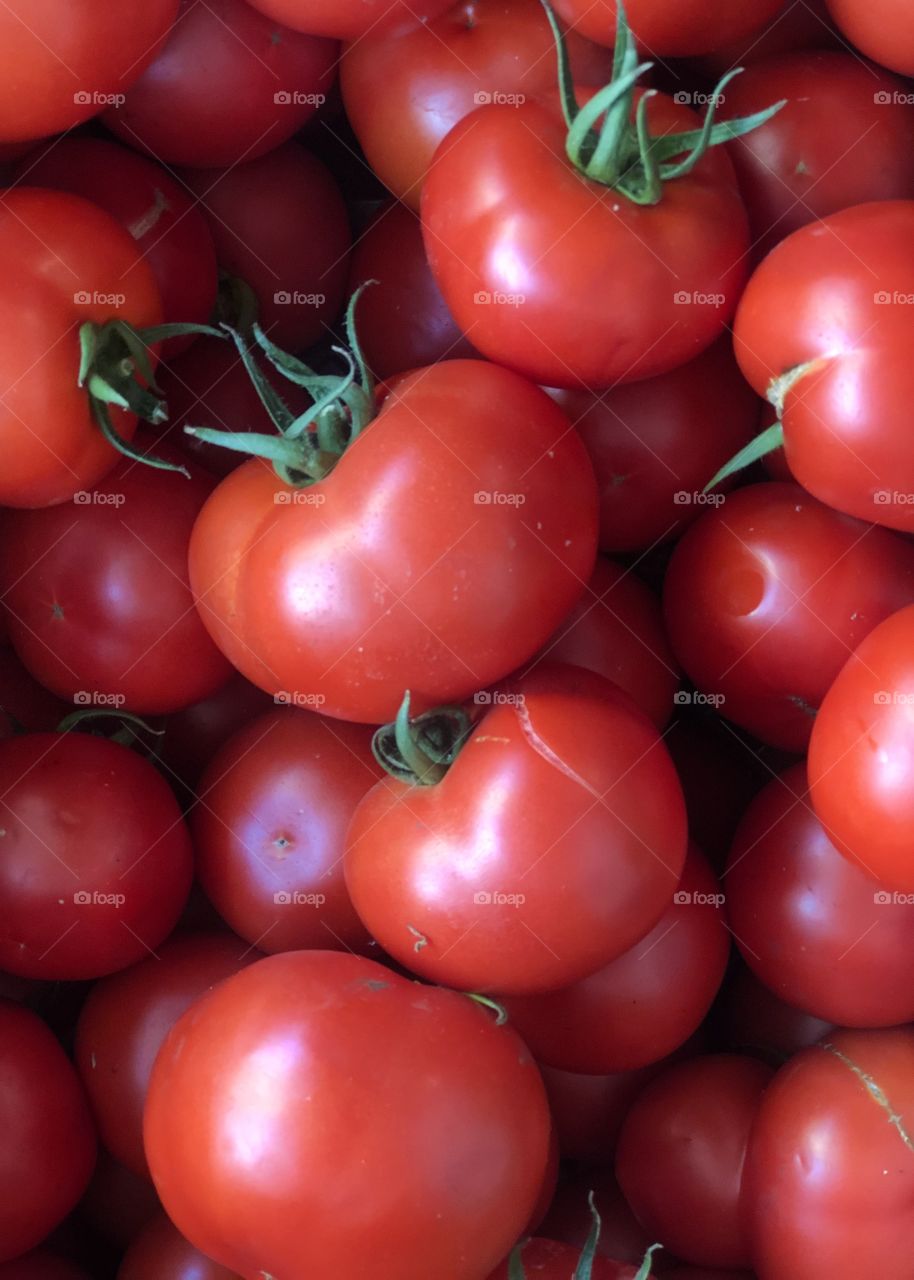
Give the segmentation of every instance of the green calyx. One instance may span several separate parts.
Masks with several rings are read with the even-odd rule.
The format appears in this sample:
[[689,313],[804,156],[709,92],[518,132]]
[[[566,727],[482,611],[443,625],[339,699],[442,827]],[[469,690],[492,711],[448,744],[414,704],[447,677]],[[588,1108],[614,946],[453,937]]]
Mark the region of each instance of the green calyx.
[[743,68],[734,69],[722,78],[711,95],[701,129],[652,137],[647,120],[647,104],[656,91],[648,90],[640,96],[632,120],[636,83],[653,64],[639,61],[622,0],[617,2],[617,22],[612,81],[581,108],[577,105],[565,38],[548,1],[542,0],[556,43],[561,101],[568,132],[565,151],[576,168],[589,179],[612,188],[636,204],[653,205],[661,201],[663,184],[685,176],[695,167],[709,148],[757,129],[785,106],[784,100],[752,115],[715,123],[715,108],[726,86]]
[[441,781],[462,747],[472,727],[470,717],[462,708],[446,706],[410,719],[410,694],[407,690],[395,721],[378,729],[373,738],[372,747],[376,760],[393,778],[411,785],[434,785]]
[[342,376],[319,375],[298,358],[278,348],[255,322],[250,329],[258,349],[276,372],[308,393],[314,404],[300,416],[294,415],[264,372],[251,349],[243,331],[223,324],[223,335],[232,339],[275,430],[275,434],[219,431],[203,427],[185,427],[185,432],[199,439],[272,462],[278,477],[291,487],[307,487],[326,477],[346,450],[375,416],[374,380],[362,353],[355,327],[355,309],[365,288],[377,282],[369,281],[355,292],[345,315],[349,350],[335,346],[333,350],[348,363],[348,371]]
[[[602,1221],[594,1202],[594,1195],[592,1191],[588,1194],[588,1203],[591,1214],[591,1228],[571,1280],[591,1280],[595,1260],[602,1226]],[[512,1252],[509,1258],[508,1273],[508,1280],[526,1280],[521,1254],[525,1242],[521,1242]],[[652,1255],[661,1247],[656,1244],[648,1248],[635,1280],[650,1280]]]

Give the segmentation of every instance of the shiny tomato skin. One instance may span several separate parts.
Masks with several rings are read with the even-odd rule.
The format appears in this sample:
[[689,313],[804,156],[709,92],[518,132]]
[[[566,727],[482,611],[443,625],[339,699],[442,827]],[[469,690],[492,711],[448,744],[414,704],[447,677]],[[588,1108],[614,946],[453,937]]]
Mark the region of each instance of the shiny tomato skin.
[[[292,1280],[334,1274],[386,1280],[423,1280],[430,1275],[476,1280],[503,1258],[526,1224],[539,1193],[548,1159],[550,1120],[540,1077],[521,1040],[463,995],[421,987],[368,960],[339,952],[306,951],[268,957],[227,981],[191,1009],[174,1027],[155,1065],[145,1119],[146,1154],[164,1207],[181,1232],[204,1252],[248,1278],[262,1272]],[[348,1230],[339,1231],[341,1211],[349,1215]]]
[[909,10],[904,0],[876,0],[872,3],[864,3],[860,0],[828,0],[828,9],[842,36],[868,57],[889,68],[906,76],[914,75],[914,34],[911,27]]
[[0,817],[3,834],[0,889],[6,904],[0,922],[0,967],[12,973],[49,980],[84,980],[114,972],[145,956],[172,931],[191,887],[191,850],[188,834],[171,790],[152,765],[130,749],[103,738],[72,731],[65,734],[30,734],[0,742]]
[[638,1069],[661,1060],[685,1043],[704,1020],[724,976],[730,949],[720,885],[701,853],[693,846],[689,851],[680,883],[668,908],[650,933],[610,964],[573,986],[542,996],[501,998],[510,1020],[539,1062],[568,1071],[600,1075]]
[[[663,373],[697,356],[725,329],[745,280],[748,226],[730,160],[717,149],[707,154],[687,177],[667,183],[658,205],[638,205],[582,177],[565,154],[565,124],[557,107],[533,100],[520,105],[493,104],[480,107],[456,125],[436,153],[422,192],[423,233],[431,267],[455,320],[481,353],[547,386],[596,391]],[[687,108],[659,95],[650,99],[647,114],[654,134],[696,127],[697,117]]]
[[120,1264],[115,1280],[241,1280],[236,1273],[209,1259],[186,1240],[163,1212],[159,1212],[156,1216],[131,1243]]
[[798,753],[806,749],[818,709],[839,671],[863,638],[881,621],[914,599],[914,547],[892,532],[854,520],[818,502],[796,483],[767,482],[741,488],[706,511],[678,542],[664,580],[664,612],[669,639],[679,661],[704,695],[717,700],[720,713],[770,744]]
[[914,739],[914,606],[907,606],[880,624],[857,648],[832,685],[817,716],[808,756],[810,790],[813,806],[832,842],[865,872],[883,882],[884,888],[914,894]]
[[914,446],[908,427],[907,407],[914,393],[914,369],[909,358],[914,322],[914,264],[909,251],[914,231],[914,201],[886,201],[854,206],[799,229],[776,247],[756,269],[744,291],[734,321],[735,351],[743,373],[759,394],[781,401],[786,461],[795,480],[826,505],[864,520],[904,531],[914,530]]
[[751,1201],[743,1189],[743,1169],[752,1126],[764,1091],[773,1075],[771,1068],[754,1058],[720,1054],[700,1057],[674,1066],[646,1087],[631,1107],[621,1130],[614,1168],[621,1187],[635,1213],[650,1234],[681,1259],[702,1266],[741,1267],[751,1265],[748,1213]]
[[96,1140],[87,1104],[75,1071],[49,1028],[31,1011],[5,1000],[0,1001],[0,1116],[4,1137],[0,1159],[0,1262],[14,1258],[39,1244],[75,1206],[89,1179],[95,1159]]
[[[540,1237],[533,1237],[522,1246],[520,1255],[525,1275],[529,1280],[568,1280],[580,1262],[581,1248]],[[590,1272],[591,1280],[635,1280],[638,1268],[632,1265],[597,1256],[594,1260]],[[487,1280],[509,1280],[508,1259],[495,1268]]]
[[[626,13],[634,36],[649,57],[682,57],[708,53],[721,46],[761,32],[781,6],[781,0],[715,0],[710,5],[704,0],[683,0],[672,5],[666,0],[628,0]],[[591,39],[610,46],[615,44],[617,13],[615,0],[556,0],[555,8],[561,17]]]
[[452,0],[347,0],[253,0],[252,7],[296,30],[346,40],[356,40],[391,24],[404,20],[426,22],[437,17],[452,4]]
[[754,1268],[760,1280],[797,1280],[818,1273],[832,1280],[857,1280],[862,1275],[884,1272],[895,1280],[912,1280],[914,1265],[908,1246],[914,1226],[914,1153],[910,1139],[914,1097],[914,1032],[908,1027],[885,1030],[837,1030],[823,1044],[800,1052],[777,1073],[764,1098],[753,1128],[744,1177],[745,1195],[753,1242]]
[[345,875],[355,908],[374,937],[389,955],[420,976],[463,990],[526,994],[557,990],[596,972],[644,937],[662,915],[678,883],[686,852],[684,804],[675,772],[656,730],[625,694],[603,678],[579,668],[541,668],[492,700],[441,783],[415,787],[388,777],[369,792],[356,811],[347,836]]
[[308,948],[363,949],[370,940],[350,901],[343,877],[342,859],[347,826],[361,798],[383,773],[371,753],[372,730],[366,726],[335,723],[311,711],[286,707],[266,713],[232,736],[209,764],[196,790],[201,802],[190,813],[198,879],[210,900],[234,932],[269,953]]
[[543,392],[508,371],[480,361],[448,361],[401,379],[374,419],[325,480],[296,496],[263,461],[253,460],[227,476],[200,514],[190,543],[190,574],[201,617],[218,645],[243,674],[266,690],[321,707],[322,714],[377,724],[393,719],[408,688],[414,713],[463,698],[507,675],[540,647],[582,593],[596,556],[596,489],[586,452],[563,415]]
[[701,492],[711,478],[753,436],[759,417],[760,401],[742,377],[734,359],[730,340],[724,337],[693,360],[659,376],[617,386],[602,394],[585,391],[550,391],[578,429],[590,454],[600,489],[600,548],[611,553],[644,550],[675,538],[706,509]]
[[[0,259],[4,268],[4,286],[0,293],[0,321],[6,335],[0,367],[0,444],[5,462],[0,480],[0,503],[5,506],[32,508],[61,503],[101,480],[120,456],[105,440],[92,416],[87,393],[76,384],[80,363],[79,325],[86,322],[101,324],[116,318],[140,327],[159,323],[162,316],[159,291],[149,264],[137,257],[135,241],[108,213],[86,200],[64,193],[21,186],[5,193],[0,214]],[[135,417],[112,406],[112,420],[119,435],[128,439],[135,430]]]

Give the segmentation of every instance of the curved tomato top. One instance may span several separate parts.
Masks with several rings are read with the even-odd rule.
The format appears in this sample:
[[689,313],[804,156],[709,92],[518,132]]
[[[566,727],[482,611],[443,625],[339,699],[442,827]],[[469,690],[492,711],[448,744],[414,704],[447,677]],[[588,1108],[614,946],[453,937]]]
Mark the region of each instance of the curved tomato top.
[[[780,8],[781,0],[677,0],[627,0],[626,9],[634,36],[648,57],[681,57],[706,53],[727,44],[761,33]],[[617,11],[615,0],[555,0],[555,8],[562,17],[590,39],[612,46],[615,42]]]
[[914,31],[910,20],[911,16],[906,0],[828,0],[828,8],[842,35],[866,55],[893,70],[908,76],[914,75]]
[[190,1009],[172,1030],[155,1064],[146,1113],[145,1142],[152,1174],[166,1211],[182,1233],[209,1256],[247,1276],[263,1273],[298,1280],[319,1276],[371,1276],[373,1280],[477,1280],[504,1257],[524,1228],[539,1194],[548,1159],[550,1120],[540,1075],[520,1038],[465,996],[416,984],[369,960],[338,952],[300,951],[269,957],[229,979]]

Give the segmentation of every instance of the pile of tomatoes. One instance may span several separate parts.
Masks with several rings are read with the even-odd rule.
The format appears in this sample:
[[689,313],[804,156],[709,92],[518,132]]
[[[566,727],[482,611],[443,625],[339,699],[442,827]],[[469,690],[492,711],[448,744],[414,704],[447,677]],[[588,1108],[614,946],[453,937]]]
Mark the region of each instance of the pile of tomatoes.
[[11,0],[0,8],[0,1121],[0,1280],[861,1280],[914,1280],[914,327],[914,21],[895,0],[484,0]]

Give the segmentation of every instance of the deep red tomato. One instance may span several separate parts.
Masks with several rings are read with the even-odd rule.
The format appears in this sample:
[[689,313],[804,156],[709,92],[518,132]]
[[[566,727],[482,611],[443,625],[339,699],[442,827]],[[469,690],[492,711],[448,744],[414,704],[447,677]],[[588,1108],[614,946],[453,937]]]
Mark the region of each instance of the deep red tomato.
[[723,1054],[700,1057],[672,1067],[639,1095],[629,1111],[620,1134],[615,1166],[619,1183],[634,1212],[651,1235],[684,1261],[704,1266],[750,1266],[749,1197],[743,1190],[743,1170],[750,1131],[765,1089],[774,1072],[755,1058]]
[[362,949],[370,940],[350,901],[343,876],[342,862],[347,828],[357,804],[383,773],[371,753],[371,730],[364,726],[336,723],[305,709],[282,708],[266,713],[236,733],[215,756],[197,786],[198,801],[190,815],[198,879],[218,911],[237,934],[269,953],[307,948]]
[[[436,149],[455,124],[484,102],[514,103],[556,93],[556,72],[553,36],[540,0],[454,0],[438,19],[427,23],[405,22],[395,28],[369,34],[348,47],[342,61],[341,84],[348,117],[372,169],[398,199],[418,210],[421,188]],[[571,30],[566,37],[576,79],[582,84],[606,83],[613,67],[610,53]]]
[[76,1031],[75,1059],[92,1107],[100,1139],[112,1156],[133,1173],[150,1176],[143,1148],[142,1118],[154,1060],[170,1028],[192,1003],[218,983],[261,957],[260,953],[234,936],[227,934],[193,934],[172,938],[145,960],[94,985],[81,1011]]
[[203,771],[216,753],[231,736],[275,705],[271,697],[238,675],[210,697],[177,712],[166,718],[159,756],[170,778],[194,790]]
[[809,784],[814,808],[832,842],[867,873],[909,898],[914,891],[914,686],[914,606],[908,606],[882,623],[858,647],[829,690],[817,717],[809,749]]
[[393,719],[408,688],[415,712],[459,700],[507,675],[538,649],[580,596],[593,567],[596,541],[596,490],[587,454],[564,416],[542,391],[508,371],[481,361],[450,361],[406,376],[387,397],[378,416],[357,439],[326,479],[298,492],[279,481],[271,466],[254,459],[227,476],[202,511],[191,539],[190,576],[203,622],[234,665],[254,683],[337,717],[375,723]]
[[[187,548],[194,523],[215,482],[198,468],[190,478],[136,464],[125,457],[94,490],[76,494],[73,506],[7,513],[0,522],[3,588],[13,646],[26,667],[43,685],[80,706],[124,707],[138,713],[158,714],[179,709],[209,695],[229,680],[233,669],[210,638],[195,609],[187,578]],[[142,434],[137,440],[141,447],[155,444]]]
[[[161,165],[104,139],[88,137],[67,137],[28,156],[19,166],[18,174],[32,185],[64,191],[89,199],[110,213],[133,236],[137,252],[151,265],[161,294],[164,323],[208,322],[216,298],[217,274],[215,251],[207,223],[184,190]],[[162,345],[162,357],[173,356],[194,342],[193,335],[172,339]]]
[[723,986],[717,1008],[720,1018],[719,1027],[726,1045],[737,1051],[755,1054],[778,1066],[799,1051],[812,1045],[834,1029],[833,1024],[806,1013],[784,1002],[760,981],[742,961],[732,966]]
[[[718,152],[707,153],[689,174],[667,183],[657,204],[639,204],[607,185],[584,177],[566,153],[566,127],[558,108],[532,99],[520,105],[481,105],[453,129],[437,152],[422,192],[423,231],[430,265],[455,320],[480,352],[548,386],[596,390],[662,373],[694,358],[724,331],[745,280],[749,230],[730,160]],[[699,118],[687,108],[660,94],[648,101],[647,116],[652,137],[697,128]]]
[[[634,36],[648,57],[680,57],[705,53],[730,43],[762,32],[781,7],[781,0],[681,0],[672,5],[667,0],[627,0],[626,9]],[[555,8],[562,17],[590,39],[612,46],[615,42],[617,11],[615,0],[555,0]]]
[[635,383],[618,386],[600,395],[585,391],[550,391],[579,431],[591,456],[600,489],[600,547],[606,552],[643,550],[676,537],[709,505],[702,489],[722,465],[748,442],[759,419],[759,401],[738,370],[729,340],[721,339],[699,357],[669,372]]
[[664,586],[664,609],[669,639],[678,658],[703,695],[727,717],[773,745],[801,753],[807,746],[817,710],[836,676],[861,640],[881,621],[914,599],[914,548],[904,538],[845,516],[815,501],[796,484],[769,482],[742,488],[703,515],[687,532],[673,552]]
[[179,0],[151,0],[144,4],[112,7],[106,0],[84,0],[76,7],[67,0],[11,0],[0,8],[0,46],[3,50],[3,73],[0,97],[0,142],[38,139],[73,127],[111,105],[122,101],[124,92],[153,58],[176,17]]
[[209,1259],[186,1240],[164,1213],[160,1212],[131,1243],[118,1268],[116,1280],[240,1280],[238,1274]]
[[0,742],[0,810],[4,853],[0,863],[0,896],[5,901],[0,923],[0,968],[28,977],[75,980],[99,977],[130,965],[158,946],[174,927],[189,892],[191,876],[191,842],[171,791],[150,762],[113,741],[73,731],[65,734],[29,734]]
[[759,265],[745,289],[734,322],[735,350],[741,368],[753,387],[780,409],[786,459],[793,476],[815,497],[842,512],[892,528],[914,531],[914,440],[909,429],[908,406],[914,396],[914,365],[909,358],[914,325],[914,262],[909,251],[914,235],[914,201],[889,201],[858,205],[801,228],[779,244]]
[[335,79],[338,51],[337,43],[281,27],[242,0],[209,0],[204,4],[183,0],[173,31],[152,62],[126,93],[125,100],[106,112],[104,121],[121,139],[169,164],[218,168],[252,160],[291,138],[322,104]]
[[4,999],[0,1003],[0,1123],[4,1137],[0,1152],[0,1262],[15,1257],[39,1244],[74,1207],[89,1180],[95,1158],[96,1142],[89,1111],[76,1073],[51,1031],[33,1012]]
[[192,1008],[174,1027],[155,1064],[146,1112],[144,1141],[154,1179],[168,1216],[197,1247],[248,1277],[262,1272],[289,1280],[313,1280],[317,1275],[371,1276],[373,1280],[477,1280],[504,1256],[525,1226],[539,1194],[548,1158],[550,1121],[540,1076],[520,1038],[463,995],[422,987],[369,960],[339,952],[301,951],[268,957],[222,984]]
[[[523,1244],[520,1253],[524,1276],[529,1280],[569,1280],[573,1275],[580,1261],[581,1251],[578,1247],[539,1237],[535,1237]],[[605,1257],[595,1257],[589,1274],[592,1280],[635,1280],[638,1270],[636,1266],[611,1260]],[[489,1275],[489,1280],[509,1280],[509,1262],[507,1259]]]
[[[141,327],[161,322],[161,302],[153,273],[147,262],[137,257],[136,242],[107,212],[74,195],[21,186],[4,194],[0,215],[0,256],[5,280],[0,291],[0,321],[5,337],[0,365],[0,441],[4,462],[0,486],[0,504],[17,507],[40,507],[67,501],[74,493],[97,483],[118,460],[117,452],[105,441],[92,416],[88,395],[76,382],[80,367],[79,325],[119,319]],[[127,439],[134,431],[135,417],[112,406],[112,420],[118,433]],[[11,8],[0,8],[0,25],[10,20]]]
[[867,56],[873,58],[884,66],[908,76],[914,74],[914,32],[911,27],[909,10],[904,0],[875,0],[865,3],[861,0],[828,0],[828,8],[842,35]]
[[424,21],[435,18],[452,4],[454,0],[252,0],[252,7],[296,30],[324,35],[346,40],[355,40],[388,24],[406,19]]
[[901,80],[861,60],[856,53],[812,51],[786,54],[758,61],[726,87],[720,107],[721,119],[753,114],[775,101],[786,100],[786,107],[760,128],[734,142],[730,152],[739,180],[757,250],[762,254],[799,227],[837,211],[867,201],[914,197],[914,174],[908,161],[914,147],[914,96]]
[[349,829],[344,873],[354,905],[370,932],[391,956],[419,975],[463,990],[526,994],[557,990],[596,972],[644,938],[665,911],[680,880],[686,849],[684,802],[675,772],[656,730],[625,694],[599,676],[579,668],[544,666],[493,698],[441,782],[421,787],[385,777],[360,803]]
[[724,975],[730,948],[723,912],[721,887],[702,854],[694,846],[690,849],[678,889],[654,929],[616,960],[574,986],[546,995],[502,999],[511,1021],[539,1061],[567,1071],[598,1074],[633,1070],[658,1061],[677,1049],[696,1031],[710,1008]]
[[399,201],[382,206],[354,245],[350,268],[349,294],[371,279],[378,283],[366,290],[358,305],[358,336],[369,367],[382,379],[445,359],[474,357],[475,351],[454,323],[428,265],[418,216]]
[[104,1147],[100,1147],[92,1178],[77,1208],[77,1220],[88,1223],[93,1232],[123,1251],[147,1224],[160,1210],[158,1199],[147,1175],[142,1177],[133,1173],[108,1154]]
[[274,343],[295,352],[317,343],[340,310],[344,299],[351,239],[347,211],[336,182],[320,160],[296,143],[289,143],[258,159],[223,170],[188,170],[181,177],[198,200],[209,222],[220,264],[230,275],[242,278],[254,289],[259,305],[259,322]]
[[71,1261],[42,1249],[33,1252],[0,1266],[0,1280],[90,1280],[88,1273]]
[[764,1097],[753,1129],[744,1177],[745,1204],[751,1230],[755,1269],[761,1280],[804,1280],[811,1275],[827,1276],[831,1280],[859,1280],[860,1275],[885,1273],[897,1280],[914,1278],[914,1260],[907,1245],[914,1231],[914,1145],[909,1137],[914,1119],[914,1031],[904,1029],[834,1032],[822,1046],[804,1050],[779,1071]]

